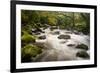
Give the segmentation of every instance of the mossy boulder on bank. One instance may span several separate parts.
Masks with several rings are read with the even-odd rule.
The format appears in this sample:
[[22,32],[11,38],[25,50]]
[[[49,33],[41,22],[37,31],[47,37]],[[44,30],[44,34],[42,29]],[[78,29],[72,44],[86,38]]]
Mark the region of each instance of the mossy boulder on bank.
[[29,44],[25,46],[24,46],[21,51],[22,62],[30,62],[32,58],[32,57],[36,57],[38,54],[42,53],[42,49],[36,46],[36,45]]
[[22,37],[21,35],[21,41],[22,47],[26,45],[26,44],[33,43],[35,42],[36,36],[30,34],[26,32],[24,32]]
[[89,59],[90,56],[89,55],[86,51],[81,51],[77,53],[76,56],[79,57],[87,59]]
[[85,50],[88,50],[89,49],[87,45],[83,44],[80,44],[75,47],[77,48]]

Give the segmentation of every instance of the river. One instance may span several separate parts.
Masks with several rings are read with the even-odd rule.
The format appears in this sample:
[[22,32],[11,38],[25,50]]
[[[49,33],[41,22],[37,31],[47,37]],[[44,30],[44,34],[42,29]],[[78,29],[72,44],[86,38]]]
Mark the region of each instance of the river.
[[[76,34],[71,31],[59,29],[56,29],[52,31],[51,32],[50,28],[46,28],[48,29],[42,30],[46,33],[42,33],[36,36],[38,36],[45,35],[46,37],[46,39],[37,39],[36,42],[43,43],[44,43],[44,45],[49,49],[44,50],[42,54],[38,55],[35,59],[36,62],[40,62],[51,61],[60,61],[75,60],[82,60],[83,58],[75,56],[77,55],[75,54],[83,49],[76,49],[76,48],[75,46],[81,43],[87,45],[88,47],[89,48],[90,48],[90,39],[89,35],[85,35],[81,33],[80,34]],[[63,35],[66,34],[70,36],[72,38],[68,39],[59,39],[58,37],[59,35]],[[60,33],[58,34],[53,34],[55,31],[56,33],[56,31]],[[75,45],[69,46],[67,45],[69,44],[73,44]],[[85,52],[87,52],[89,55],[89,49]]]

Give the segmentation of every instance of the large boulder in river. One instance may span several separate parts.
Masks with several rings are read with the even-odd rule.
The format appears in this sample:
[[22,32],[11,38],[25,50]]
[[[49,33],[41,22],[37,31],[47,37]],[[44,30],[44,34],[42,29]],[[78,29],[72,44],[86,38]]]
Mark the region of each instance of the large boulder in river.
[[75,47],[77,48],[85,50],[88,50],[88,46],[84,44],[80,44]]
[[46,39],[46,36],[44,35],[37,37],[40,39]]
[[59,34],[58,39],[70,39],[71,38],[70,35],[60,35]]
[[86,51],[80,51],[76,53],[76,56],[79,57],[87,59],[89,59],[90,56],[89,55]]

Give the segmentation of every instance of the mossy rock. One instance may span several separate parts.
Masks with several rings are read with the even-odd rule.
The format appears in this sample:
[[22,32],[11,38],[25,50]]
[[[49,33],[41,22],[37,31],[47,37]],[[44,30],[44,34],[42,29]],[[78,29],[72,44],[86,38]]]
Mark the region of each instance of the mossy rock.
[[76,56],[79,57],[83,58],[88,59],[90,58],[89,54],[85,51],[81,51],[77,53]]
[[26,45],[26,44],[33,43],[35,42],[36,36],[30,34],[26,32],[24,32],[22,37],[21,38],[22,47]]
[[83,44],[80,44],[75,47],[77,48],[85,50],[88,50],[89,49],[87,45]]
[[27,44],[29,45],[24,46],[21,51],[22,57],[22,62],[30,62],[32,57],[36,57],[38,54],[42,53],[42,49],[36,46],[37,45]]

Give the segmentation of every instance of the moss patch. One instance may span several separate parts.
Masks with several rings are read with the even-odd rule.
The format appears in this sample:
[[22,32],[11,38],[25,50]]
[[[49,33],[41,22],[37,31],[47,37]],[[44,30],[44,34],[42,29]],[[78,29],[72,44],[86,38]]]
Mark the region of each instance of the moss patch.
[[22,47],[26,45],[26,44],[33,43],[35,42],[36,36],[30,34],[24,31],[23,34],[23,36],[21,38]]
[[30,62],[32,57],[36,57],[38,54],[42,53],[42,49],[36,46],[36,45],[29,44],[23,47],[21,52],[22,56],[22,62]]

